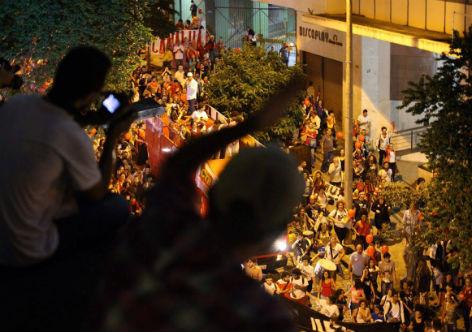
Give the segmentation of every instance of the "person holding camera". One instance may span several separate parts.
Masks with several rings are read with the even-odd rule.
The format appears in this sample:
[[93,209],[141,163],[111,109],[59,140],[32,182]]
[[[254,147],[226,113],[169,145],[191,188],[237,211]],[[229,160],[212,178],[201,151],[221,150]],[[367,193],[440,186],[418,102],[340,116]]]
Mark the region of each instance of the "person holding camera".
[[[107,190],[114,163],[114,150],[117,139],[131,124],[132,114],[117,107],[115,114],[106,116],[99,112],[87,113],[90,106],[100,94],[111,65],[109,58],[98,49],[83,46],[71,49],[58,65],[52,88],[44,98],[34,95],[17,95],[8,100],[0,110],[0,153],[4,161],[0,167],[0,272],[12,267],[28,267],[42,265],[50,261],[72,256],[78,252],[108,243],[115,233],[127,221],[129,208],[124,198],[110,194]],[[108,132],[101,159],[97,165],[91,141],[82,126],[102,124],[108,122]]]

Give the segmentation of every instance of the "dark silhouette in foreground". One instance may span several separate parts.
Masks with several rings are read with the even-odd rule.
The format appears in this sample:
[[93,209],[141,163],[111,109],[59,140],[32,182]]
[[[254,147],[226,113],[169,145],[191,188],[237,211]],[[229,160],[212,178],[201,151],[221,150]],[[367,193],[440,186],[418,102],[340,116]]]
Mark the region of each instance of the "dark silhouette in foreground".
[[260,148],[244,150],[230,161],[217,182],[209,193],[209,216],[203,219],[197,211],[194,175],[199,165],[230,143],[243,136],[266,127],[279,118],[300,85],[292,81],[292,86],[271,98],[264,110],[238,125],[192,140],[170,157],[163,168],[157,183],[149,195],[148,207],[138,225],[114,255],[100,295],[100,306],[92,311],[99,317],[94,317],[90,330],[109,331],[294,331],[293,320],[286,308],[277,299],[266,294],[257,282],[248,278],[243,272],[240,264],[254,254],[270,251],[275,239],[285,232],[292,210],[301,198],[304,185],[294,160],[277,148]]

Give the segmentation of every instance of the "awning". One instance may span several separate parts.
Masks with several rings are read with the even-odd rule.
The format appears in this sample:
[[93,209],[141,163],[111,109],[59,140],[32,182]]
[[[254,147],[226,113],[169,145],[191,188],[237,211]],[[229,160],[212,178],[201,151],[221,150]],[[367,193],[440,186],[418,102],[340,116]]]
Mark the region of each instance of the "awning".
[[[435,53],[449,53],[449,43],[452,37],[448,34],[425,30],[397,24],[367,18],[363,16],[352,15],[353,30],[353,34],[372,38],[392,43],[411,47]],[[310,14],[302,14],[302,20],[304,23],[317,25],[345,32],[346,28],[345,20],[346,20],[345,14],[335,14],[337,15],[323,14],[312,15]]]

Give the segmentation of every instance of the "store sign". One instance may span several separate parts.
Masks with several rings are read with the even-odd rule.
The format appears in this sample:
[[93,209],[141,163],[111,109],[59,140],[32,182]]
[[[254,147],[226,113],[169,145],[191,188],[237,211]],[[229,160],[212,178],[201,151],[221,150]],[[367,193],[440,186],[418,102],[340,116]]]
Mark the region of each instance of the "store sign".
[[345,33],[340,31],[323,27],[318,25],[303,23],[303,22],[298,25],[297,34],[297,43],[299,50],[304,51],[324,57],[339,61],[344,61],[345,55]]

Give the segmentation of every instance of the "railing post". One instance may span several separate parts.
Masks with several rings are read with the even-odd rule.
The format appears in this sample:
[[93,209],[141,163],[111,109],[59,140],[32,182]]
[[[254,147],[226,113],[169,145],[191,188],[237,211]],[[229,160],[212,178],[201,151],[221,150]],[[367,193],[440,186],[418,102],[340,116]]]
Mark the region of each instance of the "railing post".
[[413,131],[412,129],[410,136],[411,136],[410,139],[410,145],[411,147],[410,148],[412,151],[413,147]]

